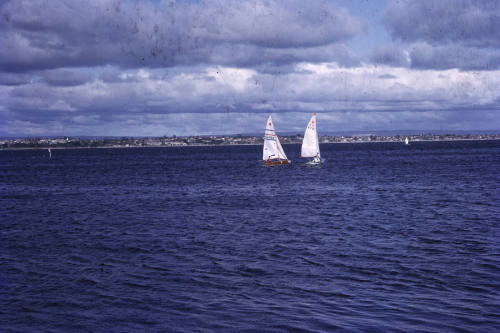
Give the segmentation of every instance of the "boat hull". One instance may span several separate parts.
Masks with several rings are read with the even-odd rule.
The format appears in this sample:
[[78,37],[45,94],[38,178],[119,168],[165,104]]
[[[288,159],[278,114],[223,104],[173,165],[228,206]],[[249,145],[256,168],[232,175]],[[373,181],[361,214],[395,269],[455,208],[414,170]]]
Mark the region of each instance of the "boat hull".
[[306,162],[306,165],[319,165],[323,163],[323,160],[319,159],[315,159],[317,158],[314,159],[308,162]]
[[315,158],[314,156],[314,159],[307,162],[306,161],[306,165],[319,165],[323,163],[323,160],[316,156]]
[[265,161],[264,165],[282,165],[289,164],[292,162],[288,160],[272,160],[270,161]]

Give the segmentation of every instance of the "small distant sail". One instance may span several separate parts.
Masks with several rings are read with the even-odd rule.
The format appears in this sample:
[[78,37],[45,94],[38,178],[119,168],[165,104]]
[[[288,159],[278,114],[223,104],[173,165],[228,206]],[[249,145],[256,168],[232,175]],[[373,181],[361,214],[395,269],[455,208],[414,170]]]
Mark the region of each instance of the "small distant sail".
[[51,150],[52,149],[48,148],[49,158],[51,158]]
[[408,145],[409,144],[409,140],[408,137],[405,137],[405,145]]

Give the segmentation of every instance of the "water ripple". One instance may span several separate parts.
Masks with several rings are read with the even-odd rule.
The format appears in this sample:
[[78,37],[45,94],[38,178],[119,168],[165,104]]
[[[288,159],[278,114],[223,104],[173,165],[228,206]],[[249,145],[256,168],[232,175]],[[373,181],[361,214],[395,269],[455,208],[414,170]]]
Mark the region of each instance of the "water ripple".
[[145,331],[202,332],[212,331],[277,332],[373,331],[478,332],[500,331],[500,232],[498,203],[500,178],[499,142],[489,142],[417,143],[407,148],[396,144],[324,145],[322,151],[329,161],[320,167],[306,167],[298,161],[300,146],[288,145],[284,148],[295,163],[284,168],[264,168],[255,162],[261,146],[62,150],[51,161],[40,151],[0,151],[0,327],[6,331]]

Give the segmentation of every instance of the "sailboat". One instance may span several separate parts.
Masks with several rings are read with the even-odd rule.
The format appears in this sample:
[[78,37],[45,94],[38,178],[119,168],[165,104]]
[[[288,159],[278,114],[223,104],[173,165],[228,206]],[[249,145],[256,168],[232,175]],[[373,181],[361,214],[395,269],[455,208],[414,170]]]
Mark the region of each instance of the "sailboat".
[[409,145],[409,141],[408,137],[405,137],[405,145]]
[[320,164],[321,160],[317,130],[316,113],[314,113],[309,122],[305,131],[305,132],[302,144],[301,153],[301,157],[305,158],[310,157],[314,158],[306,164],[315,165]]
[[52,156],[51,153],[51,149],[49,148],[48,147],[49,158],[53,157]]
[[267,121],[264,139],[263,154],[263,160],[266,161],[264,165],[273,165],[290,164],[291,162],[287,157],[285,153],[275,132],[274,124],[270,115]]

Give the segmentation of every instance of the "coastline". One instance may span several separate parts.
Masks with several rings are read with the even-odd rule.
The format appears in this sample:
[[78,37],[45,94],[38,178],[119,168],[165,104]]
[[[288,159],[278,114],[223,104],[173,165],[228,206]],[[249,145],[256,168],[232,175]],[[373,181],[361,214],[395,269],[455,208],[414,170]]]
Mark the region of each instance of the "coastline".
[[[27,150],[45,150],[49,149],[54,150],[88,149],[118,149],[141,148],[177,148],[200,147],[236,146],[262,146],[262,143],[235,143],[233,144],[197,144],[175,145],[162,145],[120,146],[99,146],[91,147],[87,146],[83,147],[53,147],[49,146],[41,147],[16,147],[0,148],[0,151]],[[442,142],[465,141],[495,141],[500,140],[500,136],[495,138],[462,138],[450,139],[434,140],[422,139],[410,141],[410,144],[420,142]],[[329,142],[320,142],[321,145],[328,144],[356,144],[379,143],[395,143],[404,145],[404,141],[378,140],[371,141],[351,141]],[[286,142],[281,145],[295,145],[302,144],[299,142]]]

